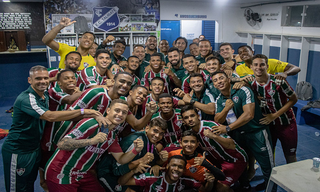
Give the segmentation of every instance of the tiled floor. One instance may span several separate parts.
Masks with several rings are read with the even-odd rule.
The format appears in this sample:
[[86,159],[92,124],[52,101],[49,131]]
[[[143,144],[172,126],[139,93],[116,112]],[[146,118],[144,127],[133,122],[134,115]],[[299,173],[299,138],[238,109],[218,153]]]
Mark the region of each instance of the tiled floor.
[[[298,125],[298,139],[297,158],[299,162],[299,160],[310,159],[314,157],[320,157],[320,136],[316,136],[314,132],[320,132],[320,130],[310,126],[306,125]],[[0,128],[5,129],[10,129],[11,124],[12,120],[11,118],[11,114],[5,113],[5,110],[9,109],[14,104],[14,98],[10,98],[6,99],[0,99]],[[282,150],[281,145],[278,141],[276,148],[276,154],[275,161],[277,166],[285,164],[285,159]],[[5,191],[4,180],[3,170],[2,157],[1,152],[0,155],[0,192]],[[260,168],[256,172],[255,178],[251,182],[252,187],[253,187],[262,182],[262,174]],[[35,192],[41,192],[43,191],[39,184],[39,178],[35,183]],[[1,150],[4,139],[0,141],[0,152]],[[283,192],[284,190],[278,187],[278,191]]]

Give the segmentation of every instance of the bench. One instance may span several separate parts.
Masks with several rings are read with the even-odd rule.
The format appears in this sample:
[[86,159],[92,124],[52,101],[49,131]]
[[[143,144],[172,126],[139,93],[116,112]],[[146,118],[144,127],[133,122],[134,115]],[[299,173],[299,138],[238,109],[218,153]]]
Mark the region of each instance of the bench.
[[301,109],[310,101],[299,100],[298,101],[294,106],[296,109],[296,120],[298,125],[301,125],[306,124],[306,119],[308,119],[308,113],[311,113],[315,115],[320,116],[320,108],[310,108],[304,111],[301,111]]

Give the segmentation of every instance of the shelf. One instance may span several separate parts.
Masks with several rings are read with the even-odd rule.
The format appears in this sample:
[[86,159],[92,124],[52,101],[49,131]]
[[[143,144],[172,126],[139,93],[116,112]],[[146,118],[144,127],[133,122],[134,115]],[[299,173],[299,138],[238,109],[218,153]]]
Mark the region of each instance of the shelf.
[[33,53],[46,53],[47,50],[44,48],[40,48],[42,49],[31,49],[31,51],[20,51],[10,52],[8,51],[0,52],[0,54],[18,54]]

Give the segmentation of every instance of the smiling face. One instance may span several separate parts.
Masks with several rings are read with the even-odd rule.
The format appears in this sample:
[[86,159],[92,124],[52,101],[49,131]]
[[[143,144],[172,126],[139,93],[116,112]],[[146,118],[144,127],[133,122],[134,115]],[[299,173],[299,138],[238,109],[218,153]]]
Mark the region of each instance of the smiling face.
[[140,62],[144,60],[145,56],[145,50],[142,46],[138,46],[136,47],[135,47],[132,54],[133,54],[133,55],[138,57]]
[[85,49],[90,49],[92,46],[94,42],[94,37],[93,35],[89,33],[85,33],[79,40],[79,46]]
[[148,37],[147,41],[146,42],[146,47],[149,49],[147,50],[154,51],[157,47],[157,39],[154,37]]
[[131,89],[129,93],[129,94],[131,97],[133,101],[136,105],[142,105],[144,101],[145,101],[148,94],[148,92],[145,88],[141,87],[140,87],[136,88],[136,89],[132,91]]
[[114,92],[115,92],[120,96],[126,95],[129,91],[131,87],[133,80],[132,76],[131,76],[127,74],[119,74],[116,80],[115,81],[113,88]]
[[93,44],[89,50],[89,54],[93,57],[95,57],[96,49],[97,51],[98,45],[94,43]]
[[220,70],[220,66],[221,68],[219,60],[215,59],[212,59],[206,62],[206,67],[207,71],[211,74],[215,72],[216,71]]
[[198,68],[197,65],[198,67],[198,62],[195,58],[191,57],[185,57],[187,58],[183,58],[183,67],[190,73],[196,72]]
[[58,83],[60,87],[63,91],[68,93],[72,91],[76,88],[77,80],[76,82],[75,74],[73,72],[69,71],[65,72],[63,72],[60,77],[58,81],[56,82]]
[[194,153],[196,149],[199,145],[199,142],[198,142],[196,137],[194,136],[184,136],[179,143],[183,150],[183,153],[187,155],[191,155],[194,154]]
[[167,52],[169,48],[169,44],[167,40],[161,40],[159,46],[160,51],[163,52]]
[[49,76],[48,71],[44,70],[40,70],[38,71],[34,71],[32,75],[29,77],[28,78],[28,82],[31,86],[36,92],[40,92],[42,93],[48,88],[49,84]]
[[111,62],[111,59],[109,54],[107,53],[101,53],[95,58],[96,66],[99,68],[105,70],[107,69]]
[[184,52],[184,50],[185,50],[187,46],[186,42],[182,39],[180,39],[176,41],[175,46],[176,47],[178,48],[180,52]]
[[199,47],[200,55],[203,57],[207,56],[210,52],[211,52],[212,48],[209,41],[200,41],[199,43]]
[[189,46],[190,51],[190,55],[191,54],[195,56],[198,56],[199,54],[199,46],[195,44],[193,44]]
[[121,43],[116,43],[113,48],[113,52],[116,56],[120,56],[124,53],[126,46]]
[[204,83],[203,78],[199,77],[190,77],[190,83],[189,83],[192,90],[194,90],[196,92],[201,92],[204,88]]
[[115,103],[111,108],[107,108],[107,117],[114,125],[118,125],[124,122],[127,116],[129,109],[128,105],[121,103]]
[[156,71],[160,70],[161,66],[161,60],[160,56],[151,56],[150,61],[150,65],[153,71]]
[[238,49],[238,53],[241,59],[242,60],[246,62],[247,61],[252,61],[253,56],[253,52],[247,47],[242,47]]
[[192,128],[198,126],[200,123],[200,118],[198,114],[193,110],[187,110],[189,111],[185,111],[182,115],[182,118],[184,123],[187,127]]
[[229,46],[231,45],[223,45],[225,46],[221,46],[220,49],[220,55],[225,59],[231,59],[233,58],[234,50]]
[[154,96],[155,95],[161,95],[159,94],[163,93],[164,88],[164,84],[163,81],[159,80],[153,80],[150,85],[150,89]]
[[165,98],[159,98],[159,103],[158,103],[160,110],[163,114],[168,114],[172,112],[173,110],[173,103],[172,98],[168,97],[163,97]]
[[152,126],[154,127],[147,126],[145,130],[146,132],[146,134],[149,140],[152,144],[158,144],[156,143],[160,142],[164,135],[165,131],[159,127],[157,126]]
[[253,70],[254,74],[256,77],[260,77],[264,75],[267,75],[268,64],[266,63],[265,59],[261,58],[257,58],[252,61],[251,69]]
[[81,56],[79,54],[75,53],[70,53],[67,57],[65,61],[65,68],[68,69],[72,70],[72,71],[76,72],[79,66],[80,66],[81,60]]
[[172,66],[176,66],[180,64],[180,59],[181,61],[180,55],[178,51],[171,51],[173,52],[169,52],[168,55],[168,59]]
[[183,174],[185,170],[186,165],[184,161],[182,159],[178,159],[172,158],[168,164],[167,163],[166,170],[167,168],[166,175],[166,179],[168,183],[174,183],[178,181],[179,179]]
[[223,91],[229,89],[230,87],[230,79],[226,77],[226,75],[222,73],[219,73],[217,74],[212,77],[212,79],[214,87],[218,89],[219,91]]
[[134,71],[136,71],[140,64],[139,59],[134,57],[130,57],[128,61],[128,66],[129,70]]

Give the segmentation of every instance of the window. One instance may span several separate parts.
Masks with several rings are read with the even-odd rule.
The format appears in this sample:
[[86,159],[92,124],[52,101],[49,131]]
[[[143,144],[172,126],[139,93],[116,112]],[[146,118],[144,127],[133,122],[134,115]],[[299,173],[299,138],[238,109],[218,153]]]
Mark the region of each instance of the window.
[[320,27],[320,15],[319,13],[320,9],[320,5],[306,5],[305,8],[305,12],[304,16],[303,27]]
[[282,21],[282,26],[288,26],[301,27],[302,23],[303,7],[304,6],[285,6],[284,8],[283,6]]

